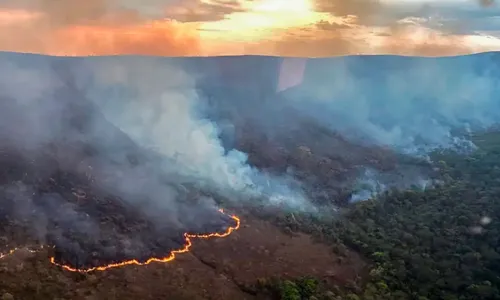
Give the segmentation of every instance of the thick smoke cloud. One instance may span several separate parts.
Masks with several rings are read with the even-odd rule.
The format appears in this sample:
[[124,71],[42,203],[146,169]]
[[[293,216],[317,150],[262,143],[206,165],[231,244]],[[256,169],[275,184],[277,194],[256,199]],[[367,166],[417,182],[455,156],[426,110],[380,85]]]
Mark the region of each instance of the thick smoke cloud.
[[219,125],[207,118],[207,104],[196,91],[196,75],[184,69],[178,61],[165,59],[137,58],[110,58],[102,61],[90,61],[83,63],[93,81],[87,89],[88,97],[98,104],[107,117],[138,143],[168,158],[168,165],[164,166],[167,172],[174,172],[184,180],[216,191],[229,198],[247,199],[266,198],[268,203],[289,205],[295,208],[307,208],[307,200],[298,187],[293,189],[288,185],[293,180],[285,178],[276,178],[271,175],[263,173],[247,164],[247,155],[240,151],[224,147],[219,137],[221,133]]
[[[336,170],[358,165],[361,185],[367,182],[375,182],[383,188],[394,186],[405,188],[415,185],[425,187],[431,184],[428,171],[422,172],[420,167],[399,167],[396,174],[383,174],[379,171],[363,171],[370,161],[384,161],[383,165],[390,165],[387,159],[378,157],[364,160],[368,153],[381,152],[383,157],[392,152],[407,154],[428,159],[429,151],[442,147],[451,147],[468,151],[475,147],[467,138],[470,131],[488,128],[497,122],[500,111],[496,100],[498,73],[496,52],[478,55],[436,59],[387,56],[372,56],[319,59],[290,59],[246,57],[237,59],[221,58],[218,64],[228,74],[221,79],[214,79],[202,89],[218,103],[217,111],[228,116],[232,130],[246,126],[250,131],[242,136],[260,133],[263,141],[267,147],[257,148],[261,152],[274,153],[274,165],[281,165],[279,153],[281,147],[286,151],[302,145],[305,151],[297,151],[306,158],[310,152],[317,156],[322,155],[341,163],[341,167],[327,166]],[[340,136],[349,138],[352,144],[348,146],[334,135],[326,134],[323,140],[318,132],[329,132],[320,126],[325,126],[332,132],[339,132]],[[365,145],[371,150],[366,152],[351,145]],[[306,159],[301,156],[299,166],[307,165]],[[290,166],[293,160],[289,159],[284,163]],[[419,161],[428,167],[429,161]],[[322,188],[330,184],[321,183]],[[326,165],[327,159],[320,163]],[[308,172],[308,177],[315,175]]]
[[[247,57],[239,60],[223,59],[229,65],[223,70],[234,69],[227,77],[215,79],[215,107],[205,99],[207,89],[201,94],[195,88],[199,82],[215,74],[209,67],[204,76],[197,68],[188,69],[185,59],[105,58],[93,61],[84,59],[77,69],[86,70],[88,87],[82,87],[93,102],[98,104],[109,120],[118,126],[135,141],[169,159],[163,167],[178,181],[214,191],[227,197],[239,200],[265,197],[272,204],[281,203],[304,208],[306,201],[293,179],[268,175],[249,165],[246,153],[233,149],[231,143],[223,143],[219,137],[235,135],[241,128],[236,119],[246,120],[253,132],[262,131],[269,138],[277,140],[298,130],[308,122],[301,121],[307,117],[313,123],[326,126],[333,132],[339,132],[354,143],[369,146],[381,146],[402,153],[426,157],[429,151],[442,147],[456,147],[467,150],[475,148],[466,135],[472,130],[484,129],[496,124],[500,111],[495,97],[498,88],[497,79],[496,54],[435,59],[392,57],[352,57],[308,60],[301,83],[276,95],[259,74],[273,72],[270,68],[278,60]],[[390,182],[397,182],[396,187],[427,186],[428,176],[410,168],[398,171],[405,176],[391,176],[372,171],[359,173],[364,179],[377,181],[379,186],[388,187]],[[223,124],[208,114],[214,110],[218,112],[234,109],[239,117]],[[340,153],[338,149],[323,149],[319,146],[304,144],[313,147],[314,153],[336,153],[349,158],[353,153]],[[283,176],[293,175],[294,170],[287,170]],[[295,136],[296,140],[308,141],[301,136]]]
[[[1,63],[9,73],[0,73],[2,112],[9,112],[1,119],[3,140],[19,149],[29,159],[40,157],[50,152],[61,170],[78,170],[94,189],[117,195],[159,228],[189,229],[203,227],[194,219],[185,219],[186,214],[200,216],[198,220],[215,218],[216,205],[212,198],[223,197],[238,203],[251,203],[258,200],[268,205],[286,204],[296,209],[311,209],[298,181],[304,184],[311,175],[307,164],[325,166],[330,177],[311,183],[322,189],[352,164],[362,165],[379,157],[364,158],[363,147],[353,147],[329,133],[339,132],[357,145],[381,146],[408,154],[426,154],[437,147],[471,146],[464,134],[471,130],[486,128],[496,123],[500,112],[495,96],[497,92],[496,54],[436,59],[393,57],[354,57],[308,60],[305,66],[304,76],[295,77],[291,87],[277,80],[280,59],[251,57],[190,60],[136,57],[113,57],[66,59],[4,53]],[[291,154],[283,163],[286,167],[295,159],[297,171],[290,168],[271,174],[257,169],[244,152],[234,148],[242,127],[239,119],[253,132],[264,132],[265,144],[281,143],[279,147],[266,149],[279,156],[282,147]],[[360,191],[350,198],[356,201],[370,196],[366,193],[378,186],[385,188],[395,178],[367,168],[360,168]],[[427,177],[410,168],[399,181],[401,188],[416,184],[427,185]],[[226,64],[226,78],[215,77],[215,66]],[[47,181],[55,167],[45,162],[43,175]],[[47,145],[56,143],[67,145],[50,150]],[[235,113],[237,117],[222,120],[222,115]],[[322,126],[331,130],[319,138]]]
[[[281,66],[277,90],[281,96],[272,100],[284,106],[294,107],[296,116],[283,125],[282,118],[274,117],[275,122],[268,122],[274,116],[261,112],[257,114],[254,128],[265,126],[264,132],[271,136],[278,134],[279,128],[294,128],[301,118],[309,118],[315,122],[341,134],[355,144],[383,148],[414,157],[425,159],[422,166],[429,163],[429,153],[435,149],[452,147],[461,151],[469,151],[476,148],[468,136],[471,132],[488,128],[498,123],[500,110],[497,99],[498,89],[498,68],[496,63],[498,56],[495,52],[478,55],[437,59],[384,56],[372,56],[317,59],[285,58]],[[424,188],[433,184],[432,169],[400,165],[396,170],[386,173],[371,168],[357,160],[359,167],[358,178],[350,198],[353,201],[370,198],[374,192],[391,188],[408,188],[412,186]],[[344,159],[352,155],[353,149],[348,152],[338,147],[322,150],[328,153],[335,153]]]
[[[31,238],[57,246],[60,261],[88,265],[90,260],[97,259],[108,261],[166,255],[169,250],[179,248],[184,241],[182,233],[187,232],[212,232],[228,226],[230,219],[220,214],[212,197],[203,195],[203,191],[196,184],[199,178],[192,176],[182,181],[183,168],[143,149],[142,140],[134,141],[108,121],[99,110],[78,87],[75,64],[65,59],[7,53],[3,53],[0,58],[3,67],[0,77],[1,116],[0,121],[1,157],[0,192],[3,197],[0,220],[15,218],[18,225],[30,228]],[[172,108],[183,121],[183,102],[173,102]],[[178,142],[187,149],[197,149],[196,146],[179,139],[171,138],[169,142]],[[200,161],[196,159],[190,166],[199,162],[200,168],[216,179],[219,170],[205,170]],[[193,128],[187,128],[195,131],[193,138],[187,141],[193,143],[205,137]],[[165,130],[167,136],[177,134],[174,126]],[[179,126],[199,124],[187,122]],[[210,193],[214,197],[219,197],[218,193]],[[192,173],[185,171],[186,177]]]
[[375,144],[384,145],[409,153],[415,153],[453,145],[472,146],[457,135],[458,130],[462,134],[472,129],[483,129],[495,124],[500,116],[500,108],[497,100],[498,90],[498,69],[495,64],[496,53],[473,56],[433,59],[394,57],[355,57],[320,60],[309,60],[302,84],[285,95],[297,108],[332,128],[340,131],[347,136],[370,141]]
[[218,125],[206,117],[206,104],[195,90],[196,76],[186,70],[178,61],[161,58],[115,57],[72,59],[10,53],[0,55],[0,62],[4,67],[0,73],[1,116],[0,120],[1,156],[0,193],[3,197],[0,220],[15,218],[19,226],[29,228],[30,238],[55,246],[56,261],[77,266],[94,266],[100,262],[164,256],[172,249],[181,248],[184,232],[205,233],[222,230],[233,223],[232,219],[219,213],[217,209],[221,199],[237,204],[274,206],[283,205],[297,209],[313,209],[299,187],[292,188],[293,179],[264,173],[248,165],[246,153],[223,146]]

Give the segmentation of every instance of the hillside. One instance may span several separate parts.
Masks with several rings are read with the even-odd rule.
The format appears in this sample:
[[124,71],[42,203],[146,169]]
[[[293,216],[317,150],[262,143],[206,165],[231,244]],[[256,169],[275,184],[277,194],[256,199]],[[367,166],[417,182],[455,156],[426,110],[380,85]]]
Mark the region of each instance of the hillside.
[[[260,278],[286,275],[299,276],[304,268],[313,266],[311,276],[326,276],[337,272],[346,273],[334,281],[348,279],[363,271],[364,263],[354,252],[350,262],[340,263],[327,247],[315,243],[306,235],[294,235],[283,233],[273,224],[260,220],[240,209],[237,213],[245,217],[241,230],[222,241],[193,241],[195,250],[168,264],[154,263],[146,267],[129,267],[86,275],[68,272],[50,263],[49,256],[54,256],[57,263],[83,269],[131,259],[144,261],[150,257],[168,256],[169,252],[182,246],[184,232],[207,233],[233,226],[231,219],[219,215],[213,206],[225,197],[184,182],[182,175],[174,176],[165,166],[169,159],[139,145],[120,129],[111,123],[95,104],[89,100],[79,86],[70,64],[58,59],[52,61],[16,62],[12,67],[26,62],[47,77],[32,76],[42,81],[50,76],[50,82],[31,91],[22,90],[18,80],[27,75],[22,69],[12,77],[3,79],[1,122],[0,132],[2,139],[0,163],[3,202],[0,209],[2,226],[2,254],[15,247],[21,247],[19,251],[2,259],[2,291],[6,300],[12,295],[17,299],[41,299],[47,297],[66,299],[90,299],[94,297],[112,299],[156,299],[170,295],[187,299],[252,299],[258,297],[253,285]],[[301,254],[304,247],[316,254],[305,260]],[[40,245],[51,246],[41,252],[31,253],[26,249],[36,249]],[[159,288],[152,285],[159,277],[164,284]],[[280,263],[270,267],[277,257]]]
[[[364,280],[330,293],[328,299],[463,299],[500,299],[498,266],[500,246],[498,242],[498,186],[498,130],[475,135],[473,139],[481,149],[469,156],[459,155],[453,152],[436,154],[443,183],[427,190],[389,191],[374,199],[351,205],[340,219],[322,221],[305,216],[295,218],[294,226],[318,236],[338,247],[338,243],[343,243],[372,261],[371,270]],[[302,290],[290,281],[266,288],[289,293],[298,293]],[[281,299],[301,299],[287,296]],[[321,297],[322,293],[317,290],[317,295]]]
[[[479,226],[483,217],[495,218],[497,133],[471,134],[495,124],[499,111],[494,96],[497,91],[496,53],[452,58],[432,59],[378,56],[308,60],[299,84],[277,93],[282,57],[163,58],[131,57],[64,58],[2,53],[0,79],[0,177],[2,200],[0,211],[2,254],[14,247],[50,245],[35,254],[24,249],[0,260],[0,291],[5,299],[200,299],[341,299],[497,299],[495,221]],[[235,219],[216,210],[221,206],[243,220],[240,229],[221,239],[194,239],[190,253],[179,254],[173,262],[119,268],[85,274],[67,272],[51,264],[48,257],[54,256],[57,262],[83,269],[126,260],[165,256],[185,243],[184,233],[223,233],[235,226]],[[370,201],[350,203],[371,187],[357,187],[360,180],[381,184],[388,190]],[[440,184],[423,189],[419,182],[434,180]],[[461,152],[445,151],[457,146]],[[301,203],[300,192],[308,202]]]

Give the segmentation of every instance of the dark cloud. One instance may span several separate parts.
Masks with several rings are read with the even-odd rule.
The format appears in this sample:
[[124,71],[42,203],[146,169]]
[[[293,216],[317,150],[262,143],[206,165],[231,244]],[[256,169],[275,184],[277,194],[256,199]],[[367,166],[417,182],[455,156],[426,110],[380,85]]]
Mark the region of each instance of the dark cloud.
[[347,1],[343,0],[316,0],[314,7],[316,11],[321,12],[333,13],[337,16],[343,16],[354,15],[362,20],[373,17],[384,9],[384,6],[377,0],[351,0]]
[[222,20],[225,16],[235,12],[242,12],[245,10],[237,0],[213,0],[208,3],[197,0],[186,0],[177,5],[168,7],[166,10],[166,16],[182,22],[206,22]]
[[339,23],[322,20],[317,23],[316,22],[316,27],[321,30],[328,30],[326,31],[333,30],[344,29],[351,28],[351,25],[346,23]]

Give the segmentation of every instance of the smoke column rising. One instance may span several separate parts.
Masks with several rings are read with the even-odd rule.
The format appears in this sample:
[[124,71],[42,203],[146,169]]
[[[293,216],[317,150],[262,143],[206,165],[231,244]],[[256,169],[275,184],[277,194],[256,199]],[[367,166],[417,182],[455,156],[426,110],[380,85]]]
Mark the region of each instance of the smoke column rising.
[[195,88],[196,76],[187,72],[178,64],[168,59],[138,58],[105,58],[100,62],[88,60],[85,67],[94,77],[92,88],[86,88],[88,95],[102,110],[110,120],[133,138],[138,143],[156,151],[170,159],[165,166],[167,172],[174,172],[182,176],[185,180],[216,190],[226,196],[250,199],[255,198],[265,198],[272,204],[283,204],[298,208],[307,209],[307,201],[299,188],[292,189],[285,178],[277,178],[259,171],[248,165],[246,153],[233,149],[225,149],[219,138],[220,133],[217,124],[205,117],[205,102],[200,100]]
[[[197,188],[191,189],[182,185],[182,170],[194,184],[209,171],[214,178],[219,169],[206,169],[197,156],[205,151],[214,156],[218,148],[208,148],[203,133],[216,129],[184,119],[190,108],[182,106],[189,103],[173,101],[173,115],[178,123],[158,122],[169,126],[163,133],[169,143],[182,143],[174,148],[182,152],[182,147],[193,150],[191,157],[181,159],[177,165],[150,155],[142,146],[158,136],[156,128],[150,128],[154,134],[148,136],[151,140],[139,139],[137,144],[107,120],[82,89],[87,75],[79,68],[78,59],[70,59],[9,53],[2,53],[0,62],[4,67],[0,73],[0,166],[1,221],[15,219],[29,230],[29,239],[56,247],[58,261],[78,265],[95,264],[96,260],[113,261],[118,259],[145,258],[156,255],[160,257],[170,250],[179,248],[184,241],[183,234],[187,232],[203,233],[217,231],[227,225],[227,217],[219,213],[213,198],[204,196]],[[193,131],[192,138],[185,140],[172,138],[184,129]],[[149,103],[143,102],[135,113],[141,118],[152,111],[138,110]],[[143,123],[128,126],[141,133]],[[10,222],[4,232],[18,232]],[[192,172],[197,163],[200,168],[200,174]],[[214,168],[220,167],[221,161],[215,161]],[[136,84],[138,95],[145,96]],[[178,94],[171,92],[169,100]]]

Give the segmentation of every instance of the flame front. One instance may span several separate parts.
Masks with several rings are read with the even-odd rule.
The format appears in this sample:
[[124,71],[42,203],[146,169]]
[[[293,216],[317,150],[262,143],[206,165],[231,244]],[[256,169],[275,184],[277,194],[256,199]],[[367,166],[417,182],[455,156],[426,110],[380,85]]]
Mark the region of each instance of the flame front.
[[[147,265],[153,262],[159,262],[166,263],[174,260],[177,254],[189,252],[192,243],[191,239],[198,238],[206,239],[216,237],[220,238],[229,236],[229,235],[240,227],[240,218],[234,215],[229,216],[236,222],[235,226],[231,226],[223,233],[197,234],[184,233],[185,241],[184,246],[180,249],[171,251],[169,255],[165,257],[157,258],[154,257],[150,258],[144,262],[140,262],[134,259],[126,261],[99,266],[85,269],[74,268],[69,265],[60,264],[55,261],[55,257],[50,257],[50,262],[55,265],[67,271],[83,273],[87,273],[95,271],[103,271],[114,268],[130,265]],[[15,248],[3,254],[0,254],[0,259],[10,255],[22,248]],[[225,214],[221,208],[219,212]],[[28,249],[32,253],[37,251]]]

